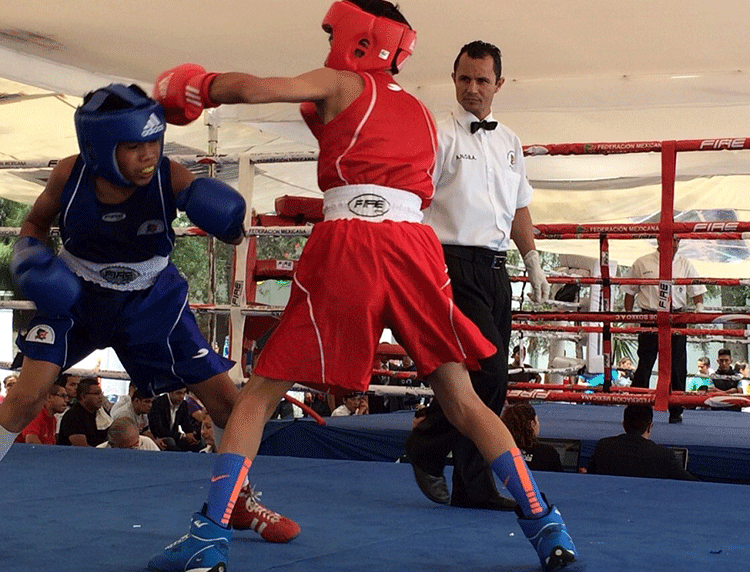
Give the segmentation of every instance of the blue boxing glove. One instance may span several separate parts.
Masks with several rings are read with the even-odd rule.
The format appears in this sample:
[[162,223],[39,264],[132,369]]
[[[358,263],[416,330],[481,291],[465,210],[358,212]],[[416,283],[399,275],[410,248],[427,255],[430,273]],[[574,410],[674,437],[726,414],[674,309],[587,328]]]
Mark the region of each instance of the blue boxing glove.
[[48,248],[37,239],[30,236],[23,236],[16,242],[13,253],[10,268],[12,276],[17,286],[25,296],[36,304],[38,310],[48,314],[58,314],[67,312],[80,296],[81,288],[80,279]]
[[242,196],[230,186],[220,181],[209,178],[197,178],[176,196],[176,206],[185,212],[190,220],[198,227],[222,241],[233,245],[244,233],[244,221],[246,209],[246,204]]

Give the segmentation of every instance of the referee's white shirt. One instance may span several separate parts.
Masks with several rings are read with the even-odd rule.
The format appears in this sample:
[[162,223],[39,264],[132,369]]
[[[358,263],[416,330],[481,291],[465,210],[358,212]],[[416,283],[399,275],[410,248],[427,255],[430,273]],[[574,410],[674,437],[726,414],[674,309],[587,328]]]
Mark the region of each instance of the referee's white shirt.
[[[533,191],[526,178],[523,150],[519,139],[511,130],[500,124],[492,131],[481,129],[474,134],[470,133],[470,124],[478,118],[458,106],[457,110],[438,124],[438,146],[434,176],[435,194],[431,204],[425,211],[424,222],[433,228],[442,244],[484,247],[499,251],[507,251],[510,244],[510,230],[516,210],[527,206],[531,203]],[[490,114],[485,120],[495,121]]]
[[[658,285],[623,285],[621,288],[624,293],[634,295],[636,303],[641,310],[648,311],[658,311]],[[659,251],[638,258],[628,272],[627,278],[659,279]],[[693,298],[706,292],[706,287],[702,285],[673,285],[672,292],[672,309],[677,310],[684,308],[687,304],[687,297]],[[677,253],[673,258],[672,269],[672,278],[695,278],[699,276],[692,263]]]

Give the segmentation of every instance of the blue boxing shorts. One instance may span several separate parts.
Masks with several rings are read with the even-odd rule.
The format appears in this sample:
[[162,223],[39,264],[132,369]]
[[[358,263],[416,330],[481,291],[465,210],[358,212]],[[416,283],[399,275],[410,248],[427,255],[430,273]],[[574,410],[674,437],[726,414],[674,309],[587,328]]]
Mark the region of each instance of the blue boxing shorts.
[[235,363],[216,354],[200,332],[194,316],[188,305],[188,285],[171,262],[159,275],[155,283],[145,290],[131,291],[116,291],[82,280],[82,294],[68,314],[51,316],[38,312],[25,330],[20,331],[16,343],[25,357],[57,364],[64,370],[75,364],[97,349],[112,347],[132,380],[144,395],[158,394],[201,382],[215,375],[228,371]]

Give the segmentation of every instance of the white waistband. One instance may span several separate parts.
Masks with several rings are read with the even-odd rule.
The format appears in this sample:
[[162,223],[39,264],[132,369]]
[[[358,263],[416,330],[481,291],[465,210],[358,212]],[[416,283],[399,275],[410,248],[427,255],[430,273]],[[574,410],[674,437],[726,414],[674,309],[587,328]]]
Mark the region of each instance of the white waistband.
[[349,185],[328,190],[323,193],[324,203],[323,210],[325,220],[346,219],[359,219],[374,222],[390,221],[403,222],[422,222],[421,199],[415,194],[410,192],[377,185]]
[[159,275],[167,266],[169,261],[168,257],[156,256],[146,261],[136,263],[132,262],[96,263],[76,257],[62,247],[58,255],[74,273],[85,280],[95,283],[106,288],[122,291],[132,291],[143,290],[153,285]]

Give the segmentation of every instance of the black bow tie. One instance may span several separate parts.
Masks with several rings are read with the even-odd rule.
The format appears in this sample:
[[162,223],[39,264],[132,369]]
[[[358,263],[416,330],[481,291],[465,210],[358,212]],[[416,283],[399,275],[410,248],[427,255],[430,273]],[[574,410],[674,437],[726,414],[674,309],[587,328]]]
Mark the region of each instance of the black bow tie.
[[472,134],[476,133],[480,129],[485,129],[491,131],[495,129],[498,124],[496,121],[491,121],[483,120],[481,121],[475,121],[471,122],[470,129]]

